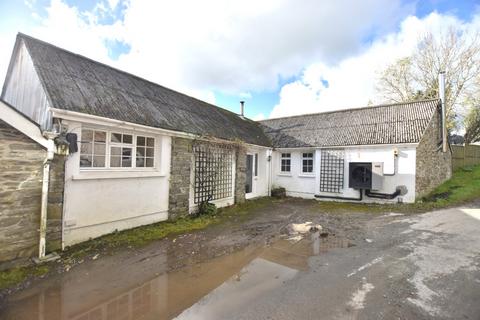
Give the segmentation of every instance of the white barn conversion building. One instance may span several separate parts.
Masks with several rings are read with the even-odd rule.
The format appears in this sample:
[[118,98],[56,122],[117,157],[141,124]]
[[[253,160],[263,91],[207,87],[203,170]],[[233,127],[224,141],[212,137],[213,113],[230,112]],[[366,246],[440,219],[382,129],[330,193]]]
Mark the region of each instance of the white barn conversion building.
[[[348,110],[255,122],[244,117],[28,36],[18,34],[1,96],[3,104],[37,125],[44,134],[57,145],[57,152],[52,163],[50,175],[55,177],[55,190],[47,190],[49,202],[55,203],[48,216],[60,221],[57,231],[61,248],[115,231],[166,220],[193,212],[203,203],[210,202],[223,207],[246,199],[270,195],[271,187],[285,187],[288,195],[327,200],[413,202],[451,175],[451,156],[449,148],[442,150],[441,102],[432,100]],[[22,232],[9,233],[9,227],[0,228],[0,248],[15,242],[29,247],[34,244],[22,242]],[[8,134],[0,135],[0,143],[8,143],[12,137],[10,128]],[[8,210],[2,207],[0,226]],[[0,261],[7,259],[0,250]],[[8,177],[15,180],[15,173],[11,172]],[[8,121],[0,112],[0,120]]]
[[357,201],[361,200],[366,201],[414,202],[416,198],[423,196],[451,176],[451,153],[449,148],[442,153],[441,108],[438,99],[377,106],[298,116],[261,121],[265,131],[271,138],[274,147],[272,185],[285,187],[288,195],[300,197]]

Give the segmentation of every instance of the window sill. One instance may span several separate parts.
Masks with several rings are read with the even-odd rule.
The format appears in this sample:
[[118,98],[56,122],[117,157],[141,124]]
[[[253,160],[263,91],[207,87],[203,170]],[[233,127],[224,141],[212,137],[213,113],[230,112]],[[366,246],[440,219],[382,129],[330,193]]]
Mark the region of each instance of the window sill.
[[166,174],[156,171],[110,171],[108,172],[105,171],[101,172],[79,172],[81,173],[72,177],[73,180],[86,180],[107,179],[115,179],[138,178],[161,177],[166,177]]
[[299,174],[298,177],[305,178],[315,178],[315,174],[309,174],[303,173],[305,174]]
[[279,176],[291,177],[293,175],[290,173],[277,173],[278,177]]

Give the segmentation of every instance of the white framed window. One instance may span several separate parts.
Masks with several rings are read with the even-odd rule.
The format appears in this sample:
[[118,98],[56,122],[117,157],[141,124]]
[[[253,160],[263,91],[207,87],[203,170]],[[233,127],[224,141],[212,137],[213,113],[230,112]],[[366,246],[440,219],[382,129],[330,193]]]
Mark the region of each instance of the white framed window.
[[282,153],[281,156],[281,168],[280,168],[282,173],[287,173],[291,172],[291,153]]
[[154,167],[154,152],[155,140],[151,137],[141,136],[137,135],[136,138],[136,167]]
[[129,134],[115,133],[112,132],[110,136],[110,168],[127,167],[132,167],[133,165],[132,157],[133,145],[133,135]]
[[100,130],[87,128],[83,128],[81,132],[80,161],[80,166],[82,169],[93,168],[116,169],[127,168],[155,168],[155,138],[150,136]]
[[80,167],[85,168],[106,168],[106,141],[107,133],[106,131],[89,129],[83,129],[81,138],[80,159]]
[[314,154],[310,152],[306,153],[302,153],[302,173],[313,173],[314,159]]

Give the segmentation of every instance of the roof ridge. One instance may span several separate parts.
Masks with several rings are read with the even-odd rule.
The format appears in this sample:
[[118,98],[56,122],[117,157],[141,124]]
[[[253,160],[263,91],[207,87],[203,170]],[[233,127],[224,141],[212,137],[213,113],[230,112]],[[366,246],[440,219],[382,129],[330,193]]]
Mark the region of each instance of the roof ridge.
[[406,102],[385,103],[377,105],[354,108],[342,109],[335,110],[322,112],[308,113],[299,115],[295,115],[282,117],[268,119],[257,121],[261,123],[283,119],[287,119],[301,117],[311,116],[324,114],[339,113],[357,110],[361,110],[378,108],[387,107],[395,107],[393,106],[412,104],[425,102],[429,102],[439,100],[439,98],[432,98],[428,99],[415,100]]
[[[231,113],[232,115],[239,116],[239,114],[208,102],[200,99],[181,92],[175,90],[164,86],[150,80],[146,79],[134,74],[95,60],[91,58],[85,56],[66,49],[60,47],[45,41],[20,32],[18,32],[17,37],[21,37],[36,41],[53,48],[60,50],[64,52],[87,60],[101,66],[112,69],[125,75],[130,76],[149,83],[153,85],[158,86],[175,93],[182,95],[213,107],[225,112]],[[255,121],[245,117],[247,120],[255,122]]]

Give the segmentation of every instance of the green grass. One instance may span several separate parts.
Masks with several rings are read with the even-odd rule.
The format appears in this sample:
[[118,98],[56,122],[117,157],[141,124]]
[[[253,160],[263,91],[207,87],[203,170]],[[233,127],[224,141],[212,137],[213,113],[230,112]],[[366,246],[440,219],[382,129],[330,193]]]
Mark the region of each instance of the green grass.
[[33,266],[19,267],[7,270],[0,272],[0,290],[6,288],[13,286],[24,281],[31,276],[41,276],[47,274],[50,268],[46,265],[42,265],[40,266]]
[[462,168],[455,171],[451,179],[447,181],[438,187],[430,194],[421,201],[427,204],[429,203],[438,208],[459,205],[480,198],[480,165],[474,166],[476,167]]

